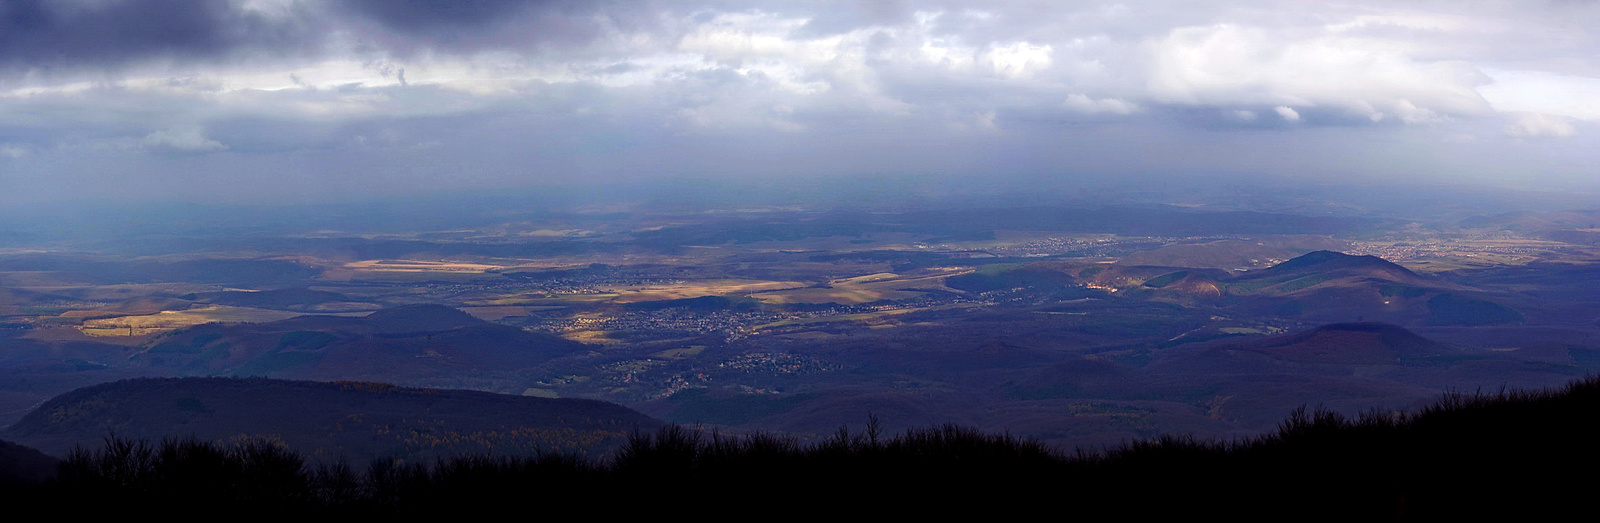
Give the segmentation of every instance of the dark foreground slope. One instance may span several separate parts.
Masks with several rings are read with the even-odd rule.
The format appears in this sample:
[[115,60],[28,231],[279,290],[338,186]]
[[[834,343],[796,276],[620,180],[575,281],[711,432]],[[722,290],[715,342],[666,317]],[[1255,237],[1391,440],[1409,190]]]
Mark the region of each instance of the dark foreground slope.
[[1103,454],[1060,455],[1034,442],[949,426],[910,431],[894,437],[879,436],[872,428],[809,445],[771,434],[729,438],[668,425],[652,435],[637,434],[609,460],[601,462],[549,455],[531,459],[458,458],[428,466],[381,461],[357,470],[337,466],[303,467],[299,456],[257,443],[227,447],[174,441],[154,448],[129,441],[113,441],[100,452],[78,452],[66,459],[59,481],[38,488],[28,500],[81,506],[91,500],[110,510],[161,510],[165,512],[250,507],[257,514],[390,512],[412,516],[513,509],[640,516],[686,513],[755,517],[967,515],[1134,519],[1209,516],[1226,520],[1433,520],[1542,519],[1588,511],[1600,452],[1592,443],[1600,433],[1600,379],[1590,378],[1557,390],[1476,395],[1449,395],[1417,413],[1375,413],[1355,420],[1324,412],[1295,412],[1272,433],[1236,442],[1203,442],[1177,436],[1137,442]]
[[0,441],[0,488],[22,485],[43,481],[54,476],[59,463],[57,459],[44,454],[35,449],[7,441]]
[[195,437],[205,441],[228,440],[243,436],[272,438],[315,459],[343,457],[361,462],[381,455],[413,459],[452,454],[491,452],[501,455],[526,455],[538,450],[582,453],[606,451],[616,446],[635,427],[653,428],[659,422],[622,406],[594,400],[533,398],[471,391],[412,388],[369,382],[311,382],[262,379],[207,378],[129,379],[80,389],[53,398],[2,432],[0,436],[61,457],[76,444],[97,444],[109,434],[132,438]]

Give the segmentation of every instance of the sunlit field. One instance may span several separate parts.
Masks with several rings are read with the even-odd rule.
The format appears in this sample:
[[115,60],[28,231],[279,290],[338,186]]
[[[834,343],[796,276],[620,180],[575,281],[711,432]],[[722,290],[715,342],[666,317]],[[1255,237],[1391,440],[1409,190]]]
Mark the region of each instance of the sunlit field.
[[615,287],[608,289],[618,294],[614,301],[618,303],[627,303],[692,298],[706,296],[723,296],[802,288],[807,284],[801,282],[787,281],[731,280],[709,280],[707,281],[689,282],[678,284]]
[[949,292],[959,292],[944,286],[943,278],[970,272],[970,268],[946,267],[921,271],[911,274],[879,273],[829,281],[826,287],[812,286],[755,293],[750,296],[768,304],[805,303],[824,303],[857,304],[888,300],[899,300],[918,297],[927,294],[918,290],[933,290]]
[[[87,320],[78,328],[86,335],[100,337],[119,337],[152,335],[213,322],[257,323],[281,320],[306,314],[298,312],[227,306],[208,306],[178,311],[163,311],[155,314],[122,316]],[[364,315],[367,313],[346,313],[338,315]]]

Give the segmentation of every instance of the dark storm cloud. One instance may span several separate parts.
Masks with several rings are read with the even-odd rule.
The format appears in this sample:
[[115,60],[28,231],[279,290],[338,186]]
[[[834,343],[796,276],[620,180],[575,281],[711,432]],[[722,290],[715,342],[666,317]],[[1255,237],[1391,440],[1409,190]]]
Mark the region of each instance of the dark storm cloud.
[[655,31],[656,6],[646,2],[490,0],[343,0],[330,5],[329,16],[341,19],[343,25],[390,52],[406,56],[419,51],[466,52],[488,49],[511,49],[525,51],[575,48],[594,43],[615,32],[637,33]]
[[331,36],[344,32],[371,51],[408,55],[417,51],[470,52],[475,50],[581,46],[605,35],[606,27],[596,24],[597,17],[618,30],[639,30],[650,22],[642,4],[617,6],[602,2],[495,0],[346,0],[329,3],[300,2],[262,3],[259,7],[242,2],[177,0],[136,0],[84,1],[8,0],[0,3],[0,68],[13,70],[66,71],[91,68],[112,69],[144,61],[164,60],[191,62],[232,60],[236,62],[299,56],[309,58],[341,51],[329,48]]
[[0,68],[49,69],[114,66],[129,62],[152,59],[196,60],[213,59],[244,51],[275,54],[293,52],[314,42],[312,27],[297,18],[275,18],[236,9],[228,3],[211,1],[161,0],[82,2],[38,0],[8,0],[0,3]]
[[502,23],[534,8],[573,8],[582,7],[583,3],[571,2],[533,2],[522,0],[345,0],[339,3],[343,8],[380,22],[390,27],[409,32],[427,32],[445,29],[459,29]]

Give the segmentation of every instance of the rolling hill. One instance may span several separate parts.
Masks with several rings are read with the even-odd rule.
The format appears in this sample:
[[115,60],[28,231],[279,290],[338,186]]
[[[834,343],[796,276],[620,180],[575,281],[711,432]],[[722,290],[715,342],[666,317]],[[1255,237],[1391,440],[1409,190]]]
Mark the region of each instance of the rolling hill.
[[1226,283],[1226,292],[1231,295],[1247,297],[1245,310],[1253,313],[1292,316],[1322,322],[1341,322],[1370,320],[1411,325],[1493,325],[1521,322],[1523,316],[1515,310],[1493,302],[1482,291],[1435,277],[1419,274],[1376,256],[1356,256],[1330,251],[1315,251],[1262,270],[1244,273]]
[[586,353],[591,347],[551,335],[485,322],[458,310],[440,305],[410,305],[379,310],[365,317],[305,316],[261,324],[208,324],[177,332],[132,357],[151,366],[189,374],[255,376],[296,379],[385,381],[417,386],[432,386],[518,392],[526,374],[548,360],[566,355]]
[[1342,279],[1360,279],[1423,286],[1438,284],[1403,267],[1376,256],[1355,256],[1332,251],[1314,251],[1258,271],[1253,271],[1236,277],[1229,290],[1237,294],[1287,294]]
[[1296,362],[1343,365],[1394,365],[1436,357],[1461,355],[1461,350],[1425,338],[1395,325],[1368,322],[1357,323],[1330,324],[1306,331],[1285,335],[1251,339],[1233,343],[1220,344],[1216,350],[1250,351],[1276,359]]
[[357,464],[375,457],[393,456],[411,460],[466,453],[492,453],[503,456],[531,454],[541,450],[602,453],[620,443],[635,427],[650,429],[660,422],[625,407],[595,400],[534,398],[472,391],[413,388],[370,382],[320,382],[224,378],[166,378],[125,380],[78,389],[51,399],[0,433],[1,437],[60,457],[75,445],[96,445],[108,434],[135,438],[196,437],[204,441],[225,441],[240,437],[262,437],[281,442],[316,459],[348,458]]

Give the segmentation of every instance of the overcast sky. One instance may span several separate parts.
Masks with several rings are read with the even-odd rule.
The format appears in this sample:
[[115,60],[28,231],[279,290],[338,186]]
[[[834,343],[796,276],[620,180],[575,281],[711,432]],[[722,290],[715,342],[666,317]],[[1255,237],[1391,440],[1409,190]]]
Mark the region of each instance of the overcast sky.
[[285,202],[457,189],[534,188],[549,184],[611,186],[683,177],[751,182],[822,176],[1053,177],[1091,181],[1137,175],[1193,178],[1233,172],[1311,181],[1466,183],[1593,190],[1600,181],[1600,5],[1594,2],[898,2],[520,2],[456,0],[238,1],[0,0],[0,202],[131,200]]

